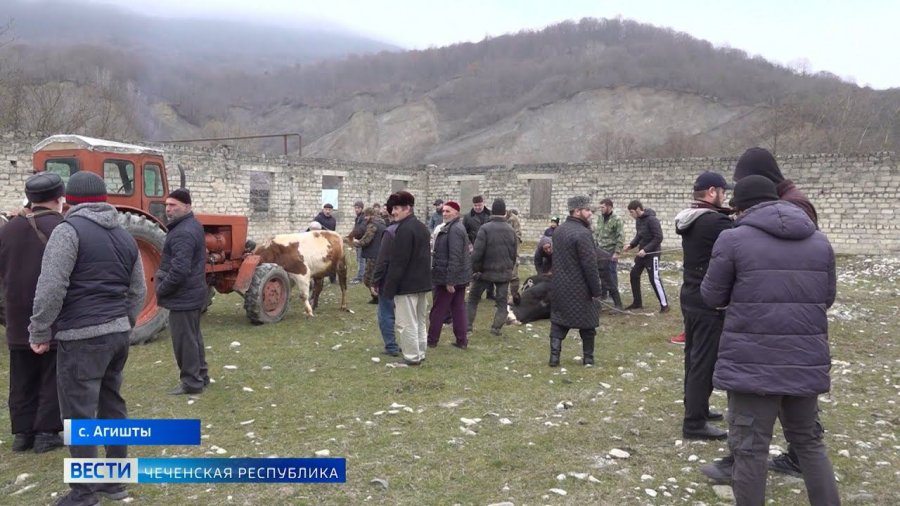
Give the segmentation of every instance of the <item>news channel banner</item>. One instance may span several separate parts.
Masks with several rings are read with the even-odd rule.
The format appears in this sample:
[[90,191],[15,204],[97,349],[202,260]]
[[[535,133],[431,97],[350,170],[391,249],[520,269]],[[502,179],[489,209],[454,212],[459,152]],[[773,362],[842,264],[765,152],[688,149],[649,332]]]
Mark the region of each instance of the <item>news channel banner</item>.
[[[135,458],[64,458],[64,482],[69,483],[132,483],[143,484],[190,483],[346,483],[346,458]],[[64,441],[66,445],[118,445],[141,446],[186,445],[199,446],[201,441],[201,424],[199,419],[122,419],[110,420],[88,419],[65,419],[64,424]]]

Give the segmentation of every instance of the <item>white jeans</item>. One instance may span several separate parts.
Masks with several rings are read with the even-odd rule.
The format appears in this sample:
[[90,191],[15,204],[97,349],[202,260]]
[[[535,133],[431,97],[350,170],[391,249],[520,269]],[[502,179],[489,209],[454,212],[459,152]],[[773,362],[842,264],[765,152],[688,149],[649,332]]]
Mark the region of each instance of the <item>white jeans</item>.
[[424,359],[427,346],[427,292],[394,296],[395,310],[395,334],[404,358],[411,362],[419,362]]

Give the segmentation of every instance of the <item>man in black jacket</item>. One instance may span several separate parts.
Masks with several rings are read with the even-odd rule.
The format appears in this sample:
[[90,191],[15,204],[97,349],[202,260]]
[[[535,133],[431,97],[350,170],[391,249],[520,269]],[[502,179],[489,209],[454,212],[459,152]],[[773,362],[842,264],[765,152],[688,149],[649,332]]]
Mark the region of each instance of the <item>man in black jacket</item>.
[[[327,230],[336,231],[336,218],[333,214],[334,206],[330,203],[325,203],[323,207],[322,211],[316,215],[313,221],[320,223],[323,229]],[[330,284],[334,284],[336,281],[336,274],[333,273],[329,275]]]
[[472,255],[473,285],[467,300],[468,327],[467,333],[472,331],[479,301],[483,292],[490,287],[494,287],[496,311],[491,325],[490,334],[497,336],[501,336],[501,328],[508,318],[508,290],[516,263],[518,242],[512,227],[507,223],[505,201],[496,198],[491,207],[491,221],[481,226],[477,234]]
[[553,270],[550,299],[551,317],[549,367],[559,366],[562,342],[571,328],[579,329],[583,350],[583,365],[592,367],[596,328],[599,324],[601,283],[598,267],[597,252],[590,229],[592,214],[589,196],[576,196],[568,199],[569,217],[557,228],[552,237],[554,249]]
[[[354,241],[362,238],[366,231],[367,222],[364,213],[365,204],[361,201],[356,201],[353,208],[355,215],[354,227],[352,231],[352,238]],[[358,284],[363,281],[365,273],[365,260],[362,256],[362,248],[354,244],[356,250],[357,266],[357,273],[355,277],[350,280],[350,284]]]
[[427,342],[427,293],[431,291],[430,234],[425,224],[418,220],[413,213],[414,196],[405,190],[392,195],[389,200],[392,204],[392,215],[397,226],[395,230],[388,263],[384,276],[384,280],[380,295],[394,300],[396,333],[405,363],[411,366],[418,366],[425,357]]
[[59,175],[48,172],[42,172],[27,179],[24,192],[33,206],[26,213],[17,215],[7,224],[0,229],[0,277],[4,282],[7,342],[9,349],[9,408],[13,437],[12,450],[18,453],[33,448],[36,453],[42,453],[64,445],[59,433],[63,428],[60,416],[56,379],[57,342],[52,339],[47,353],[37,354],[30,349],[28,328],[45,245],[54,228],[62,222],[64,184]]
[[676,231],[682,238],[684,264],[683,283],[680,293],[685,332],[684,365],[684,403],[683,436],[688,439],[725,439],[728,432],[708,424],[708,420],[722,420],[722,414],[709,410],[709,398],[713,388],[712,380],[718,351],[719,339],[724,325],[724,312],[705,304],[700,293],[700,285],[709,266],[713,247],[720,233],[731,228],[730,209],[723,208],[726,190],[731,188],[722,175],[712,172],[705,172],[696,179],[693,188],[693,201],[690,207],[678,213],[675,219]]
[[649,208],[645,209],[639,200],[633,200],[627,206],[629,213],[636,221],[636,235],[629,245],[624,248],[622,252],[626,252],[636,247],[640,248],[636,255],[633,267],[630,272],[630,279],[633,297],[633,303],[624,309],[629,310],[642,308],[642,298],[640,286],[640,275],[646,268],[650,284],[661,305],[661,314],[669,311],[669,306],[659,273],[660,250],[663,238],[661,226],[654,210]]
[[156,293],[159,306],[170,310],[169,323],[176,362],[180,370],[180,384],[167,393],[173,395],[198,394],[209,384],[208,367],[205,357],[205,348],[200,327],[200,315],[206,300],[208,289],[205,278],[205,266],[206,254],[204,229],[192,214],[190,193],[185,189],[175,189],[166,199],[166,214],[169,219],[167,235],[159,269],[156,275]]

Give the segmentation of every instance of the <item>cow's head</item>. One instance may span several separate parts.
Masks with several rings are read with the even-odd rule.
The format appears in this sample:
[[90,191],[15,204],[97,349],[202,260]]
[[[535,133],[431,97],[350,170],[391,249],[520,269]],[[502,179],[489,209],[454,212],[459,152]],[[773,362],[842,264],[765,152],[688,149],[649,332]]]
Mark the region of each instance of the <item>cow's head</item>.
[[304,275],[308,272],[305,264],[303,255],[299,253],[299,243],[293,242],[286,245],[273,241],[268,241],[257,247],[253,254],[260,255],[260,263],[273,263],[282,267],[285,271],[293,274]]
[[522,286],[520,302],[513,306],[512,310],[519,322],[524,323],[550,318],[550,297],[551,279],[550,275],[542,274],[529,277]]

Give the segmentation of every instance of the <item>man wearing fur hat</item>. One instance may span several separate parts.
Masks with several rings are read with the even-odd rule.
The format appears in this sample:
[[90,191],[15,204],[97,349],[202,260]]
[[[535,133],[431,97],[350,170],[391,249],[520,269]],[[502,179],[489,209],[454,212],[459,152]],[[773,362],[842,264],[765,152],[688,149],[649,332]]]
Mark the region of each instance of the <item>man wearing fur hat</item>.
[[30,347],[28,330],[43,254],[48,238],[63,219],[61,214],[65,189],[62,179],[56,173],[42,172],[27,178],[24,191],[31,204],[31,209],[14,217],[0,229],[0,277],[4,282],[7,342],[9,349],[9,411],[13,436],[12,451],[20,452],[32,449],[38,454],[63,446],[63,442],[58,433],[63,429],[59,409],[56,380],[56,340],[51,340],[47,353],[35,354]]
[[467,301],[468,325],[468,332],[472,331],[477,313],[477,307],[483,292],[491,287],[495,288],[495,303],[496,309],[490,331],[491,335],[500,336],[502,327],[507,320],[508,314],[508,289],[516,265],[517,253],[517,241],[514,230],[506,221],[506,207],[503,199],[495,199],[491,208],[491,220],[479,228],[473,248],[472,261],[473,278],[474,282]]
[[405,364],[417,367],[425,357],[427,342],[427,293],[432,290],[431,275],[430,234],[426,225],[417,219],[413,212],[415,200],[413,195],[405,191],[394,193],[389,201],[392,205],[392,213],[396,226],[394,230],[389,259],[385,270],[383,283],[379,294],[394,301],[396,332]]
[[579,329],[583,348],[583,365],[592,367],[596,328],[599,324],[601,286],[598,268],[597,253],[590,228],[592,215],[590,198],[586,196],[575,196],[568,200],[569,217],[553,232],[553,273],[551,283],[551,318],[549,367],[559,367],[562,342],[571,328]]
[[168,393],[172,395],[199,394],[209,384],[208,367],[205,358],[205,348],[200,327],[200,315],[205,304],[208,290],[205,277],[205,267],[206,255],[204,230],[192,212],[190,193],[185,189],[175,189],[166,199],[166,214],[169,220],[167,234],[159,269],[156,274],[156,293],[159,306],[169,309],[169,323],[176,362],[180,371],[180,383]]
[[[106,186],[100,176],[86,171],[78,171],[69,178],[65,199],[72,206],[64,219],[53,231],[48,240],[36,289],[29,332],[31,349],[40,355],[49,351],[53,325],[56,329],[57,351],[57,385],[61,419],[127,419],[127,405],[119,392],[129,351],[130,336],[143,302],[146,289],[140,254],[134,238],[120,226],[117,209],[107,203]],[[56,505],[98,504],[97,494],[123,500],[129,493],[122,484],[98,484],[70,483],[70,492],[57,500]],[[69,447],[72,458],[97,458],[97,447],[76,445]],[[106,458],[127,458],[127,446],[106,446]]]

